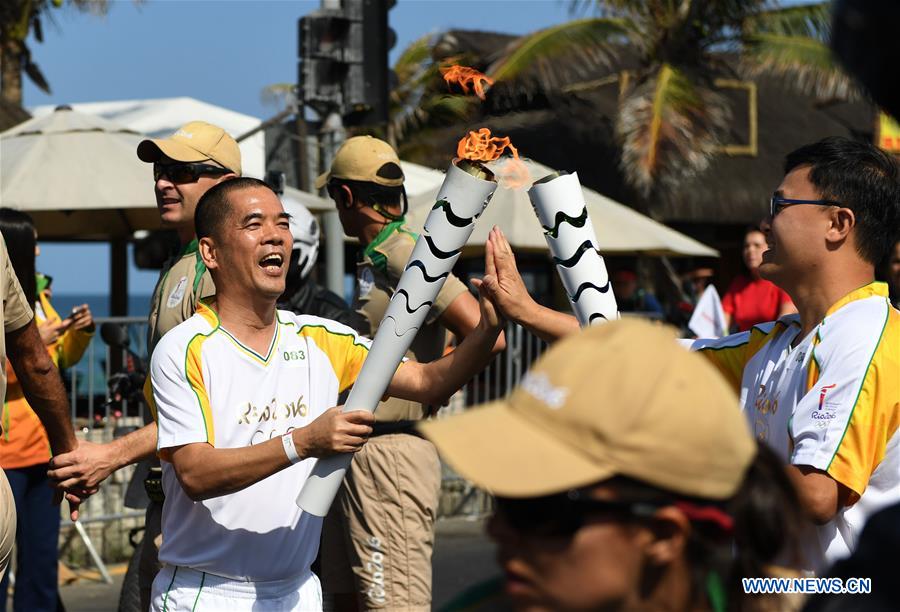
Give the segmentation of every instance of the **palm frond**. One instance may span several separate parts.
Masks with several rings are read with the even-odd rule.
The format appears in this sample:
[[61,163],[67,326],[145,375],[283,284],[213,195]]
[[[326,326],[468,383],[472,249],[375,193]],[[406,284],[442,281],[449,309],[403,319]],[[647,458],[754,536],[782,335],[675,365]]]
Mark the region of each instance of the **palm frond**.
[[706,169],[719,144],[718,134],[727,126],[730,115],[724,98],[710,89],[693,83],[686,73],[669,64],[662,64],[657,71],[627,94],[621,106],[616,125],[617,135],[622,144],[621,167],[628,181],[646,196],[654,189],[676,187],[679,182]]
[[751,36],[761,34],[775,34],[787,36],[805,36],[825,40],[830,32],[831,18],[831,11],[830,2],[818,2],[809,4],[777,8],[754,13],[750,15],[743,21],[742,28],[744,36]]
[[859,94],[850,77],[842,70],[828,45],[824,42],[805,36],[796,36],[764,33],[751,36],[746,42],[741,61],[742,71],[750,77],[765,74],[780,76],[800,93],[816,96],[823,99],[835,98],[849,100],[858,98]]
[[617,47],[626,42],[632,30],[627,20],[611,18],[597,18],[576,20],[544,29],[517,39],[500,58],[488,68],[487,74],[497,81],[512,80],[527,75],[535,78],[542,88],[551,89],[559,85],[560,69],[559,57],[568,56],[573,60],[569,63],[581,70],[589,70],[599,65],[609,65],[617,55]]
[[446,94],[437,94],[422,97],[418,103],[405,109],[405,112],[396,112],[391,115],[392,126],[398,140],[403,140],[410,132],[421,130],[426,126],[445,125],[467,121],[481,102],[478,99],[470,96]]
[[397,76],[400,85],[408,84],[425,67],[432,63],[432,56],[433,36],[429,34],[415,40],[406,47],[394,64],[393,69]]

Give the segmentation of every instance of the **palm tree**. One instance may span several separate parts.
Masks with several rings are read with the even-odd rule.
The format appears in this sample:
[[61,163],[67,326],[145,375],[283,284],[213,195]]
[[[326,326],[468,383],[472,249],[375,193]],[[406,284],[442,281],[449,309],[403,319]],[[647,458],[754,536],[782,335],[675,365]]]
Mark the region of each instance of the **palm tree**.
[[[42,23],[51,8],[61,8],[65,0],[1,0],[0,5],[0,97],[9,102],[21,106],[22,102],[22,71],[26,74],[36,86],[46,93],[50,93],[50,85],[37,64],[33,61],[29,47],[26,43],[29,33],[33,32],[36,42],[43,42],[43,32]],[[107,14],[109,4],[109,0],[68,0],[68,3],[79,10],[99,15]]]
[[[571,96],[593,88],[619,85],[618,112],[613,119],[620,152],[620,167],[628,183],[646,197],[663,193],[686,178],[703,171],[720,148],[720,137],[731,118],[727,101],[714,86],[715,77],[728,76],[750,79],[762,73],[778,75],[803,93],[828,99],[851,97],[854,93],[848,77],[839,70],[826,43],[831,19],[827,2],[782,8],[775,0],[599,0],[573,3],[573,10],[583,13],[593,7],[598,13],[516,38],[485,70],[498,82],[491,94],[495,98],[525,89]],[[590,71],[595,77],[599,72],[606,77],[585,81],[583,75]],[[423,112],[428,107],[420,102],[415,111]],[[419,92],[429,91],[419,83]]]

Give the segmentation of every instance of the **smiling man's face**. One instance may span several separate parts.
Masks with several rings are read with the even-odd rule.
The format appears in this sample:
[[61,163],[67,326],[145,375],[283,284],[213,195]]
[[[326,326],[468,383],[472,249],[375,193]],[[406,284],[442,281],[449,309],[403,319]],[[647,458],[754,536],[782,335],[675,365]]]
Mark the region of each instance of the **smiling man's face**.
[[287,269],[292,240],[289,227],[289,217],[278,198],[271,190],[261,187],[250,187],[229,194],[230,210],[216,236],[216,261],[210,268],[215,270],[217,290],[234,294],[238,292],[248,292],[253,295],[275,300],[284,292]]
[[[828,249],[825,237],[830,223],[830,207],[802,204],[785,206],[771,218],[766,218],[761,227],[765,235],[767,248],[762,254],[762,259],[758,271],[761,277],[775,283],[787,291],[794,281],[817,266]],[[784,178],[775,193],[787,199],[818,200],[823,198],[809,179],[810,166],[800,166],[788,173]]]

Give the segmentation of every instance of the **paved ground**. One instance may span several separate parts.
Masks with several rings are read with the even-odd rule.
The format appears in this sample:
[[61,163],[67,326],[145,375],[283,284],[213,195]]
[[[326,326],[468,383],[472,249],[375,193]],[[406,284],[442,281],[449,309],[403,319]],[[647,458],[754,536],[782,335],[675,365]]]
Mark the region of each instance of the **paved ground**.
[[[460,519],[445,519],[438,523],[435,551],[433,560],[434,572],[434,608],[438,609],[460,591],[497,573],[497,569],[493,559],[493,547],[484,535],[483,522]],[[61,596],[68,612],[115,612],[125,567],[125,565],[110,567],[115,582],[111,585],[89,580],[80,580],[73,584],[61,587]]]

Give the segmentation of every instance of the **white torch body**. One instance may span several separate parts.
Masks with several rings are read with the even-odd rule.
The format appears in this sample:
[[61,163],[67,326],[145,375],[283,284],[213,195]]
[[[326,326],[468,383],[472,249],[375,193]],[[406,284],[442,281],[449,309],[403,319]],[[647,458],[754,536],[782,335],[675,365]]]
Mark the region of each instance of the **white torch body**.
[[[428,217],[373,340],[369,353],[345,404],[344,411],[361,410],[373,411],[383,396],[396,370],[417,333],[473,230],[475,222],[489,202],[497,186],[492,180],[482,180],[451,163],[433,208]],[[297,499],[298,506],[312,515],[323,517],[328,511],[352,459],[349,453],[317,460]]]
[[597,240],[577,174],[573,173],[543,179],[535,183],[528,193],[535,211],[544,230],[545,237],[573,310],[582,327],[595,323],[619,318],[617,306],[604,260],[600,254]]

